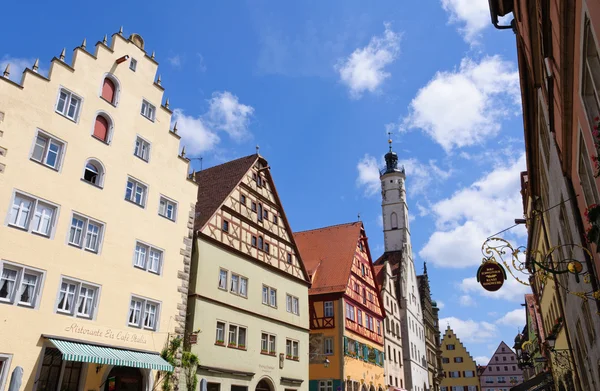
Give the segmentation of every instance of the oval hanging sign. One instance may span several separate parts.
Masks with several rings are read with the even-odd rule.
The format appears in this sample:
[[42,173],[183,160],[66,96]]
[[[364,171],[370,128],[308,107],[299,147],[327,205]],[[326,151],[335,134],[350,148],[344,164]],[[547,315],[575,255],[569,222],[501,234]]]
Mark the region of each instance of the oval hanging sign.
[[504,268],[498,263],[493,261],[489,261],[482,264],[479,268],[477,274],[477,280],[485,290],[493,292],[499,290],[502,286],[506,278],[506,274]]

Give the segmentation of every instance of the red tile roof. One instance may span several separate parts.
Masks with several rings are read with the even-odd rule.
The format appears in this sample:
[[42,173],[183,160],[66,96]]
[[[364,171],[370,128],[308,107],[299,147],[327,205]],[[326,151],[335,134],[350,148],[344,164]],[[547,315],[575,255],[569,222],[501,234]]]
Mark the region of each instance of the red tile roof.
[[397,276],[398,270],[400,270],[402,259],[402,250],[392,251],[386,252],[379,257],[374,263],[374,265],[382,265],[386,262],[390,263],[391,272],[393,276]]
[[259,155],[254,154],[203,170],[195,174],[195,178],[198,185],[198,192],[196,208],[195,227],[196,230],[201,229],[208,221],[243,178],[244,174],[249,170],[259,157]]
[[383,284],[385,279],[385,267],[384,263],[379,265],[374,265],[375,276],[375,280],[376,280],[379,287],[381,289],[383,288]]
[[362,222],[355,222],[294,233],[294,238],[306,267],[312,277],[312,285],[308,294],[318,294],[338,292],[345,292],[347,286],[356,249],[363,227]]

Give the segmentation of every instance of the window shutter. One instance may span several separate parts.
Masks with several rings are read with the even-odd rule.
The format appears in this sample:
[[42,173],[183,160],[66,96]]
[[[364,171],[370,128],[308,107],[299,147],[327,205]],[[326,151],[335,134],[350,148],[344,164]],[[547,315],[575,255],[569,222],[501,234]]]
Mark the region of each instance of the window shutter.
[[107,141],[106,138],[107,138],[108,130],[108,121],[104,117],[99,115],[96,118],[93,135],[97,138],[103,141]]
[[348,338],[346,337],[344,337],[344,354],[347,355],[348,353]]
[[109,102],[114,104],[115,92],[115,86],[113,81],[108,78],[105,78],[104,81],[102,89],[102,97]]
[[369,360],[369,350],[367,346],[365,345],[363,345],[363,360],[366,362],[370,361]]

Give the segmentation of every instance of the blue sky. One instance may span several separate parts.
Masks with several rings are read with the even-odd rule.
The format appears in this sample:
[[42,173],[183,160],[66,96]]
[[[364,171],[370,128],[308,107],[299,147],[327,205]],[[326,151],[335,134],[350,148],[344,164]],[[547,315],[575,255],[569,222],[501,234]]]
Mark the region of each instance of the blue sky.
[[[441,306],[442,330],[449,323],[481,365],[503,338],[509,345],[526,318],[520,304],[527,289],[511,279],[495,294],[485,293],[473,279],[481,258],[480,246],[486,237],[513,224],[513,220],[522,216],[519,172],[525,169],[521,113],[514,33],[495,30],[490,22],[487,0],[357,1],[186,1],[174,2],[128,2],[100,7],[83,2],[63,1],[60,7],[47,7],[44,3],[28,2],[26,18],[19,2],[3,4],[3,14],[12,15],[1,23],[0,67],[12,62],[11,78],[20,79],[20,69],[40,57],[40,69],[48,68],[49,60],[66,46],[68,54],[87,37],[88,46],[124,26],[124,34],[139,33],[145,38],[147,51],[155,51],[165,88],[190,156],[202,156],[205,167],[253,153],[257,144],[269,162],[292,229],[302,230],[356,220],[359,213],[366,226],[374,259],[383,251],[378,170],[387,149],[387,131],[392,132],[394,147],[406,168],[413,245],[417,270],[427,261],[434,297]],[[526,244],[525,230],[518,228],[504,235],[518,245]]]

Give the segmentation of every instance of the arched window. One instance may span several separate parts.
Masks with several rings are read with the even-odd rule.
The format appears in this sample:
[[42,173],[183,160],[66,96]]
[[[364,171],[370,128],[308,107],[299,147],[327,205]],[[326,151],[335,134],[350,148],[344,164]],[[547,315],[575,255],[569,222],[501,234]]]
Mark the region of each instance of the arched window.
[[389,332],[390,330],[390,323],[388,318],[386,318],[385,321],[386,327],[386,331]]
[[94,126],[93,136],[98,139],[108,144],[111,128],[112,128],[112,124],[109,118],[105,115],[99,114],[96,118]]
[[116,88],[115,84],[110,78],[106,77],[103,82],[102,90],[102,94],[101,96],[107,101],[112,104],[115,104],[116,92]]
[[391,228],[393,229],[397,229],[398,227],[398,217],[396,213],[394,211],[391,215]]
[[396,333],[399,337],[400,335],[400,329],[398,324],[396,324]]
[[102,165],[99,161],[93,159],[89,159],[86,163],[84,170],[83,176],[83,180],[98,187],[102,187],[104,178],[104,169]]

